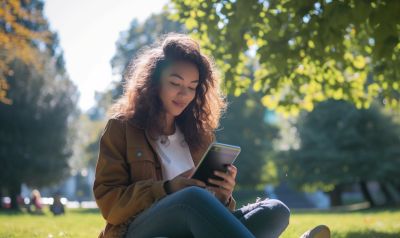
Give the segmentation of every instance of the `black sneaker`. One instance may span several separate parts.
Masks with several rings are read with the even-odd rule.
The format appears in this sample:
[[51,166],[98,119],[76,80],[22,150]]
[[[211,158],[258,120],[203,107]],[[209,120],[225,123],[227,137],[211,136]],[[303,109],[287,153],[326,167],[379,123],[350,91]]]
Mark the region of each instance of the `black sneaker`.
[[325,225],[319,225],[315,227],[314,228],[307,231],[299,238],[329,238],[331,237],[330,233],[330,229]]

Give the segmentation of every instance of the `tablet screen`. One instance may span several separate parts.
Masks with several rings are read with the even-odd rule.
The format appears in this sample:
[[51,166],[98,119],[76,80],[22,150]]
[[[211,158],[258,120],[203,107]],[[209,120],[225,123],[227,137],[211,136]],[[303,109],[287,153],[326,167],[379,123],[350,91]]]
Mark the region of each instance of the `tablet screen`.
[[204,182],[209,186],[214,186],[208,182],[208,178],[220,179],[214,175],[214,171],[217,170],[224,172],[226,172],[227,166],[233,163],[237,157],[240,152],[241,148],[237,146],[219,143],[213,143],[209,148],[203,157],[192,176],[192,178],[200,180]]

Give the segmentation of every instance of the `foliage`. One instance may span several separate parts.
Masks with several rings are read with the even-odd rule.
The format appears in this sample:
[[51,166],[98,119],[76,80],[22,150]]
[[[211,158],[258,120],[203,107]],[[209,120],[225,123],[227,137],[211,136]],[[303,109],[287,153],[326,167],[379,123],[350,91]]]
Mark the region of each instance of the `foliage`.
[[221,120],[221,130],[218,130],[216,134],[218,141],[229,144],[238,145],[242,148],[241,152],[234,164],[238,168],[237,181],[238,188],[254,188],[258,185],[263,185],[264,182],[263,177],[263,169],[266,165],[268,161],[268,155],[271,155],[272,147],[272,142],[278,131],[276,127],[272,125],[265,120],[266,112],[265,108],[256,101],[260,99],[260,94],[243,94],[239,97],[230,97],[228,110]]
[[24,182],[30,185],[40,186],[54,183],[62,178],[68,171],[68,159],[71,154],[69,137],[71,132],[69,126],[74,111],[77,98],[77,89],[66,77],[57,73],[49,61],[44,75],[38,72],[21,62],[17,61],[10,66],[16,72],[7,79],[12,87],[9,92],[10,97],[13,101],[13,105],[0,104],[1,126],[1,150],[0,157],[3,164],[0,169],[0,187],[18,186]]
[[[0,158],[2,162],[0,169],[0,189],[6,188],[12,198],[19,193],[21,182],[33,186],[41,186],[54,184],[64,177],[69,171],[68,160],[72,153],[71,148],[71,141],[74,131],[70,126],[76,115],[76,105],[78,97],[77,89],[65,72],[62,50],[59,47],[56,35],[51,32],[51,42],[48,43],[33,41],[28,44],[36,49],[35,61],[40,67],[33,67],[30,62],[16,57],[6,65],[13,73],[4,76],[11,87],[8,92],[13,104],[0,104]],[[20,1],[25,11],[33,11],[38,16],[43,16],[43,5],[41,1]],[[49,31],[47,22],[20,21],[19,23],[30,29],[40,29],[40,31]],[[10,0],[7,4],[13,4]]]
[[8,76],[12,76],[14,72],[10,66],[10,63],[17,59],[23,62],[24,64],[33,66],[37,70],[41,70],[41,64],[36,60],[39,53],[50,48],[51,42],[57,38],[56,34],[51,33],[48,29],[47,23],[42,14],[44,2],[38,0],[34,1],[26,0],[1,0],[0,3],[1,8],[0,9],[0,103],[10,104],[13,102],[6,95],[9,89],[9,85],[6,79]]
[[96,92],[95,95],[96,104],[91,108],[87,111],[81,114],[79,121],[77,121],[75,125],[77,128],[77,139],[74,144],[74,154],[71,159],[72,165],[72,169],[77,170],[85,169],[89,167],[94,168],[96,164],[99,151],[99,141],[105,125],[106,125],[106,112],[109,106],[112,102],[112,92],[118,90],[114,88],[110,90],[105,92]]
[[96,164],[97,158],[99,151],[99,139],[104,127],[106,123],[104,118],[94,118],[90,116],[95,111],[91,110],[84,113],[79,114],[79,120],[75,121],[74,125],[76,133],[76,138],[73,143],[73,149],[74,153],[70,160],[70,166],[72,170],[78,171],[89,167],[94,168]]
[[[168,9],[172,12],[172,19],[180,19],[186,26],[202,43],[205,48],[214,55],[219,66],[225,74],[225,85],[230,92],[239,95],[250,87],[263,92],[262,103],[269,108],[285,114],[298,114],[301,109],[312,110],[315,104],[330,98],[338,100],[342,99],[355,103],[357,108],[368,107],[374,98],[380,96],[385,104],[393,108],[398,107],[400,96],[399,70],[400,60],[400,20],[397,16],[400,11],[400,2],[385,0],[364,1],[318,0],[305,1],[289,0],[282,1],[278,0],[267,1],[263,0],[212,0],[199,1],[173,0]],[[254,80],[246,67],[248,60],[254,56],[258,58],[259,68],[254,75]]]
[[278,158],[276,162],[283,176],[293,184],[304,189],[313,189],[318,188],[328,191],[333,189],[335,185],[374,181],[399,184],[400,182],[397,169],[400,165],[400,126],[392,121],[392,118],[382,114],[377,107],[373,106],[369,109],[358,110],[353,105],[343,101],[328,100],[328,101],[318,104],[314,110],[300,118],[297,125],[300,141],[300,148],[289,150],[285,158]]

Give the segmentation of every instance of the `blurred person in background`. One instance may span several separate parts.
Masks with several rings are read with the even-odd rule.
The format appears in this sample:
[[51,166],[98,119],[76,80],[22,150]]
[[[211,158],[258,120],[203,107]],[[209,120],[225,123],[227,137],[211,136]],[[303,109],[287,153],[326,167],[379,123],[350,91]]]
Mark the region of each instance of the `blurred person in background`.
[[53,198],[53,203],[54,204],[50,205],[50,210],[55,216],[59,215],[63,215],[65,214],[65,210],[64,205],[61,201],[61,197],[60,194],[57,193]]
[[36,189],[33,189],[31,193],[30,202],[28,206],[28,212],[34,214],[44,214],[43,211],[43,207],[42,203],[41,196],[40,192]]

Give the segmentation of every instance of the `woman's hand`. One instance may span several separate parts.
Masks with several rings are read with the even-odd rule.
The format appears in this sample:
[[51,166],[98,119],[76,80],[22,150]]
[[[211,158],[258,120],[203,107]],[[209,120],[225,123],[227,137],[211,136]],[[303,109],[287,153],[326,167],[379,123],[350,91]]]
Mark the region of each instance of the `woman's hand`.
[[207,189],[215,193],[215,195],[223,204],[227,204],[229,200],[229,199],[232,195],[232,193],[236,184],[235,180],[237,173],[237,169],[234,165],[229,165],[227,168],[227,172],[225,173],[218,171],[214,171],[214,174],[222,179],[223,179],[223,181],[209,178],[209,183],[216,185],[218,187],[208,186]]
[[164,185],[165,191],[166,189],[167,194],[170,194],[178,191],[186,187],[192,186],[196,186],[204,188],[207,187],[205,183],[201,181],[196,179],[191,179],[187,177],[194,171],[194,168],[188,170],[172,179],[172,180],[167,181]]

